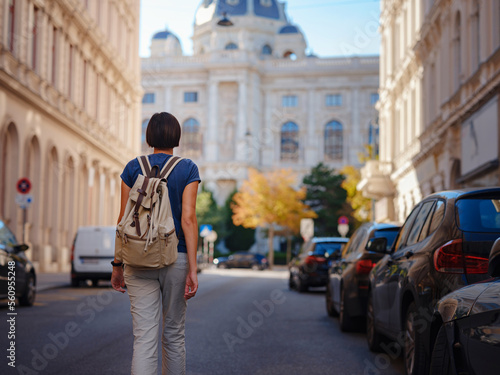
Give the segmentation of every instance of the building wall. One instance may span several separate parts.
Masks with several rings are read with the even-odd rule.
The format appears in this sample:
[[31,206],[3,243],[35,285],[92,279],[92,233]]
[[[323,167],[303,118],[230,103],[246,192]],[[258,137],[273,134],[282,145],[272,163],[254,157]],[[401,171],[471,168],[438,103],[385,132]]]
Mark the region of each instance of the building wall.
[[[381,209],[377,220],[403,220],[418,200],[435,191],[462,187],[499,185],[498,148],[499,121],[498,110],[500,71],[500,2],[493,0],[418,1],[414,0],[395,1],[387,0],[382,2],[381,23],[382,41],[380,103],[380,162],[391,167],[387,173],[396,191],[390,195],[373,196],[380,201],[394,203],[395,210]],[[484,142],[487,133],[497,138],[488,147]],[[470,149],[482,136],[483,144],[475,151]],[[362,172],[365,177],[373,173],[368,167]],[[367,190],[371,180],[365,178],[364,186]],[[393,190],[389,185],[387,191]]]
[[35,262],[38,271],[68,271],[70,267],[70,249],[77,228],[81,225],[110,225],[115,224],[119,208],[120,174],[126,162],[139,152],[140,134],[137,124],[140,120],[140,73],[138,52],[139,1],[98,1],[60,0],[54,1],[24,0],[0,0],[0,116],[0,216],[16,234],[18,240],[22,240],[23,226],[22,210],[15,203],[15,182],[22,177],[28,177],[32,182],[33,203],[28,207],[25,240],[32,246],[27,255]]

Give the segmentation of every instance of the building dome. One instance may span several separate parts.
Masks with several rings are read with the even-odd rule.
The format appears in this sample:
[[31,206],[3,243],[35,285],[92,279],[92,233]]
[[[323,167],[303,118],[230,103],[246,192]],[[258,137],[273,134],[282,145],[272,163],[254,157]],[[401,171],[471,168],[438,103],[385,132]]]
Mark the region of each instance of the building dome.
[[286,21],[286,18],[284,10],[284,5],[276,0],[203,0],[198,8],[195,18],[195,24],[200,25],[212,21],[215,17],[218,21],[222,16],[225,12],[229,17],[250,16],[254,16],[279,21]]
[[164,30],[154,34],[152,38],[151,48],[151,57],[179,56],[183,55],[182,49],[179,38],[174,34],[168,30]]
[[296,26],[288,24],[288,25],[283,26],[278,32],[278,34],[296,34],[300,33],[299,29]]

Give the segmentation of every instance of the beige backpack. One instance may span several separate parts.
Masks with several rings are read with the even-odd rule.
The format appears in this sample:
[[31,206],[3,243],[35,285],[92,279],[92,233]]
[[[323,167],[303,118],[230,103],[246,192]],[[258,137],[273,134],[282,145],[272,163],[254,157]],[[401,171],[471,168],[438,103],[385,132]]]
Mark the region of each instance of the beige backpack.
[[139,268],[150,269],[157,269],[170,265],[176,261],[178,252],[177,247],[178,243],[170,203],[167,186],[167,179],[172,170],[183,159],[173,155],[159,172],[159,166],[151,167],[147,156],[137,157],[143,174],[138,176],[130,192],[124,214],[116,229],[117,237],[115,244],[115,257],[117,261],[121,261],[126,265]]

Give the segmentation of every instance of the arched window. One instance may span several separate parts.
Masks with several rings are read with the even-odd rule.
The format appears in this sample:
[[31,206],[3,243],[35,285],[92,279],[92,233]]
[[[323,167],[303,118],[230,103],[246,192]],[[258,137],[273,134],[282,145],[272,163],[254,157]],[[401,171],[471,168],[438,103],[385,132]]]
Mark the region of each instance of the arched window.
[[477,0],[472,0],[472,9],[471,20],[470,24],[471,30],[470,34],[471,36],[471,68],[471,73],[475,72],[479,66],[480,58],[480,40],[479,23],[480,19],[479,14],[479,5]]
[[453,71],[453,77],[454,91],[458,90],[461,82],[460,76],[461,74],[461,21],[460,12],[457,12],[455,19],[454,31],[453,44],[453,58],[454,62]]
[[324,135],[325,143],[325,160],[329,161],[342,160],[343,156],[343,127],[341,123],[337,121],[332,121],[327,123],[325,127],[325,137]]
[[262,51],[262,55],[271,55],[272,53],[272,48],[268,45],[267,44],[263,46]]
[[146,141],[146,132],[149,121],[149,119],[146,119],[142,121],[141,128],[141,148],[143,152],[146,152],[149,146],[148,145]]
[[225,46],[225,50],[237,50],[238,48],[237,44],[233,43],[230,43]]
[[299,156],[299,140],[298,142],[299,134],[299,129],[298,125],[293,122],[289,121],[282,126],[281,131],[281,138],[280,159],[283,161],[297,161]]
[[201,136],[200,129],[200,125],[198,121],[193,118],[189,118],[183,123],[181,140],[182,144],[182,153],[190,157],[194,157],[201,156],[202,146]]

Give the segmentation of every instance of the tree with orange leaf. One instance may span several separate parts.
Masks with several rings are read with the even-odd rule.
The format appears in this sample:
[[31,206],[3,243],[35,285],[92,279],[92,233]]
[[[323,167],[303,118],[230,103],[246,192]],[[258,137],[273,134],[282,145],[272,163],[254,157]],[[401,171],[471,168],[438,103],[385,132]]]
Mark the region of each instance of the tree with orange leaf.
[[291,171],[282,169],[264,174],[250,168],[248,180],[244,181],[240,190],[234,195],[232,207],[233,213],[232,219],[235,225],[241,225],[246,228],[267,227],[269,231],[268,239],[269,243],[269,250],[268,257],[270,268],[274,263],[274,251],[273,247],[274,225],[284,227],[297,234],[300,229],[300,219],[305,218],[316,218],[317,214],[302,202],[307,193],[304,188],[297,190],[293,188],[296,177]]

